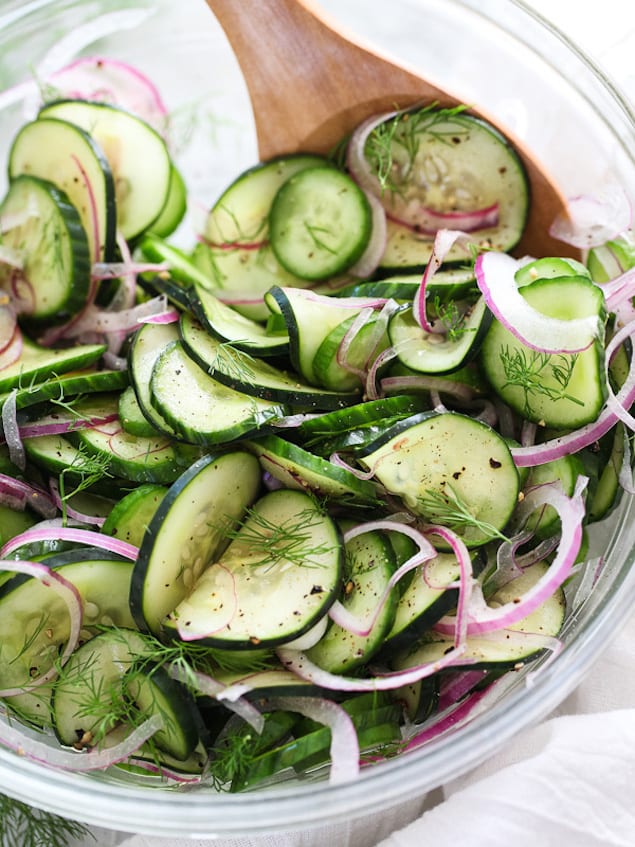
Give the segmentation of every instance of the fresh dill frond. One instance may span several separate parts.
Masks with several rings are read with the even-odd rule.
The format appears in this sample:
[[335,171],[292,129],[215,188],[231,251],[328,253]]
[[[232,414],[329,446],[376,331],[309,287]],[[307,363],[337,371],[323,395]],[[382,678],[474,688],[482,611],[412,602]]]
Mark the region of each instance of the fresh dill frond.
[[322,227],[310,224],[308,221],[304,221],[304,226],[309,236],[313,242],[316,248],[323,250],[333,255],[336,255],[337,251],[328,245],[320,235],[323,234],[332,236],[333,235],[332,231],[325,227]]
[[466,529],[473,528],[490,537],[507,541],[507,537],[501,533],[499,529],[490,523],[480,519],[470,511],[469,506],[450,485],[444,485],[443,490],[429,489],[417,500],[420,510],[430,522],[437,523],[449,529],[459,532]]
[[[541,396],[553,401],[565,399],[582,406],[582,401],[567,392],[579,354],[551,354],[539,351],[516,348],[511,350],[506,346],[499,352],[506,380],[501,390],[511,386],[521,389],[524,395],[524,416],[530,416],[533,412],[531,402],[533,397]],[[555,380],[556,386],[548,384]]]
[[[454,119],[468,108],[462,105],[451,108],[439,109],[437,103],[432,103],[416,111],[401,112],[391,119],[379,125],[369,134],[365,147],[365,156],[383,191],[399,192],[401,184],[407,182],[419,152],[422,140],[426,136],[447,145],[453,145],[456,138],[461,138],[469,133],[469,129]],[[401,172],[398,179],[395,178],[395,168],[398,159]],[[440,125],[450,123],[444,129]]]
[[236,730],[225,735],[221,742],[215,746],[214,756],[209,765],[208,775],[213,786],[217,790],[227,790],[236,782],[240,783],[247,773],[255,758],[254,731],[242,724]]
[[0,847],[66,847],[72,839],[85,839],[92,836],[86,826],[31,807],[19,801],[0,794]]
[[253,385],[255,381],[254,359],[249,354],[234,347],[235,342],[227,341],[218,343],[214,356],[208,364],[207,370],[210,375],[219,372],[242,383]]
[[241,546],[240,553],[241,559],[253,567],[265,566],[269,568],[287,562],[304,567],[321,567],[316,558],[328,554],[333,548],[332,544],[325,542],[313,542],[311,529],[321,523],[321,516],[312,508],[305,509],[281,522],[271,520],[256,509],[250,507],[247,511],[244,523],[236,529],[229,528],[226,533],[227,538],[239,541]]
[[466,318],[469,312],[460,310],[456,302],[452,300],[445,302],[441,300],[440,296],[436,294],[433,299],[432,307],[435,315],[445,329],[445,334],[448,340],[452,342],[456,342],[467,332],[474,332],[476,328],[468,328],[466,325]]
[[65,522],[67,515],[67,504],[69,499],[106,478],[113,478],[109,470],[110,464],[110,458],[105,454],[89,454],[84,445],[80,444],[76,455],[70,465],[62,470],[58,477],[58,484],[62,508],[62,516]]

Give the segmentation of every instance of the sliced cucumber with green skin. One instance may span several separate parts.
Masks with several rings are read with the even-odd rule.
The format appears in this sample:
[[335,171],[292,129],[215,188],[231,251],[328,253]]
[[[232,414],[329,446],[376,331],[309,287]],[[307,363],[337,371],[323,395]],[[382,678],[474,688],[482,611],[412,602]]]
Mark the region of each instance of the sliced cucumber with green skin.
[[377,504],[379,497],[376,487],[370,482],[359,478],[351,472],[311,453],[274,435],[270,435],[245,441],[245,447],[254,453],[258,458],[264,471],[268,473],[288,488],[312,491],[318,495],[328,497],[340,502],[346,502],[351,505],[366,504]]
[[428,409],[425,399],[418,395],[400,395],[357,404],[303,420],[295,431],[302,445],[308,450],[326,458],[336,451],[358,448],[375,439],[394,423],[416,413]]
[[362,298],[337,298],[316,294],[314,292],[275,286],[266,294],[265,300],[271,312],[283,316],[287,329],[289,338],[289,354],[293,368],[311,383],[318,383],[314,368],[314,358],[320,346],[329,333],[350,317],[355,317],[364,307],[376,305],[377,300]]
[[[344,592],[341,601],[346,610],[361,619],[369,617],[374,611],[387,586],[396,566],[394,552],[387,538],[378,532],[368,532],[353,538],[345,544]],[[365,636],[355,634],[332,622],[319,642],[307,651],[308,658],[320,667],[332,673],[346,674],[368,661],[381,647],[384,637],[393,623],[397,602],[397,592],[391,592],[369,634]]]
[[444,615],[456,606],[458,589],[447,587],[459,578],[459,566],[455,554],[438,552],[434,559],[418,567],[414,572],[409,584],[399,599],[396,609],[392,627],[386,635],[382,649],[382,655],[388,655],[392,650],[404,648],[440,619]]
[[[397,301],[412,301],[421,285],[421,273],[393,275],[378,280],[357,282],[338,291],[337,296],[368,297],[392,298]],[[473,268],[451,267],[453,268],[443,268],[436,272],[427,284],[426,289],[429,298],[438,298],[442,302],[453,299],[460,299],[468,297],[478,290]]]
[[[529,420],[544,426],[570,430],[580,427],[596,419],[606,400],[604,356],[604,338],[596,338],[590,346],[578,353],[547,354],[528,348],[498,321],[494,320],[484,340],[480,357],[482,368],[494,391],[509,405]],[[520,291],[529,304],[540,313],[550,317],[567,320],[597,315],[601,323],[605,317],[604,296],[602,290],[585,276],[563,276],[550,278],[542,278],[523,286]]]
[[624,490],[619,481],[621,471],[625,455],[627,434],[622,423],[617,423],[614,433],[611,452],[608,461],[602,469],[594,491],[591,496],[588,506],[587,517],[589,522],[597,521],[607,516],[619,502]]
[[199,451],[187,444],[180,444],[160,435],[152,437],[134,436],[124,431],[118,419],[98,427],[79,430],[73,434],[74,443],[87,454],[98,457],[105,462],[110,473],[123,479],[134,482],[171,483],[200,455]]
[[103,102],[76,100],[63,100],[47,104],[40,110],[39,119],[53,118],[66,121],[80,127],[89,134],[99,146],[108,161],[114,180],[116,203],[117,228],[126,239],[132,240],[150,227],[159,217],[167,202],[171,183],[172,165],[165,143],[158,132],[132,113]]
[[[4,688],[24,686],[46,673],[59,656],[59,650],[68,640],[70,629],[69,611],[65,601],[41,580],[18,574],[0,586],[0,686]],[[98,550],[84,548],[80,551],[71,551],[47,559],[46,564],[60,570],[62,575],[75,585],[80,595],[85,616],[85,628],[103,625],[130,625],[130,617],[125,600],[131,576],[130,563]]]
[[411,306],[404,306],[390,317],[388,328],[390,342],[401,362],[413,371],[430,374],[446,374],[459,369],[476,357],[492,320],[492,316],[482,296],[461,315],[456,326],[450,326],[448,332],[440,333],[426,333],[416,321]]
[[15,388],[19,390],[31,390],[36,384],[72,370],[89,367],[93,364],[102,356],[106,349],[106,345],[79,345],[75,347],[63,349],[42,348],[23,335],[23,345],[20,357],[12,364],[0,370],[0,392],[7,392]]
[[[213,285],[230,293],[235,292],[245,301],[249,299],[259,301],[272,285],[303,286],[302,281],[284,269],[274,255],[269,239],[268,217],[273,200],[280,186],[289,178],[303,169],[327,163],[323,157],[304,154],[276,158],[245,171],[226,189],[210,211],[205,230],[205,242],[198,245],[193,254],[194,261],[213,281]],[[267,310],[262,303],[236,302],[236,310],[247,316],[259,320],[266,319]]]
[[339,591],[343,562],[343,544],[338,527],[309,495],[298,491],[278,490],[266,494],[256,502],[223,554],[203,572],[188,596],[183,599],[169,616],[166,626],[184,638],[227,649],[243,649],[272,647],[294,640],[314,626],[326,613]]
[[134,389],[141,411],[148,420],[159,432],[172,437],[176,436],[175,431],[159,413],[153,405],[150,390],[150,383],[154,366],[161,353],[170,343],[179,340],[180,336],[178,328],[175,324],[160,325],[147,323],[135,333],[131,346],[128,359],[130,381]]
[[[387,246],[380,266],[388,268],[423,267],[430,258],[435,232],[438,228],[461,228],[461,215],[497,207],[497,221],[494,226],[485,220],[485,226],[470,233],[478,245],[501,251],[511,250],[520,240],[526,221],[529,199],[529,189],[525,170],[517,153],[504,137],[488,123],[464,112],[423,107],[393,118],[390,152],[391,168],[388,184],[382,195],[389,217]],[[367,141],[366,152],[372,170],[377,173],[377,163],[372,157],[373,135],[381,132],[378,127]],[[447,259],[465,259],[465,252],[461,249],[453,249]]]
[[[3,504],[0,504],[0,546],[4,546],[9,540],[25,531],[35,524],[38,520],[37,516],[29,511],[19,511],[11,508]],[[0,585],[11,577],[8,572],[0,575]]]
[[[181,685],[170,677],[164,669],[151,665],[147,658],[152,648],[142,634],[132,630],[118,629],[103,632],[81,646],[72,654],[54,688],[52,701],[54,729],[61,743],[80,750],[97,746],[122,722],[128,723],[130,711],[136,712],[137,722],[157,714],[163,718],[164,726],[153,737],[153,742],[161,749],[178,759],[185,760],[191,755],[199,740],[195,706]],[[93,712],[100,705],[94,701],[97,695],[114,712],[118,703],[128,703],[128,715],[124,708],[118,721],[114,714],[110,726]]]
[[[116,391],[125,388],[130,380],[126,371],[105,370],[99,371],[86,370],[65,374],[61,374],[54,379],[17,389],[15,395],[16,409],[21,410],[51,400],[67,400],[78,395]],[[0,407],[2,406],[8,395],[0,395]]]
[[272,203],[269,218],[271,245],[279,263],[291,273],[303,279],[314,281],[325,279],[345,271],[359,259],[368,244],[372,228],[372,216],[370,204],[364,193],[348,175],[329,166],[303,169],[291,177],[280,187]]
[[355,321],[355,316],[350,316],[328,333],[316,351],[313,361],[313,371],[319,384],[328,389],[338,391],[349,391],[361,393],[365,387],[364,376],[372,363],[390,344],[384,325],[378,324],[379,318],[374,313],[355,333],[354,337],[350,339],[346,353],[340,363],[339,358],[342,346]]
[[40,118],[23,126],[14,140],[9,155],[9,176],[11,180],[24,173],[50,181],[66,194],[70,202],[78,212],[88,239],[90,261],[110,261],[114,256],[117,215],[113,175],[102,150],[87,132],[72,123],[56,118]]
[[251,320],[224,303],[200,286],[195,286],[195,295],[192,300],[192,308],[201,323],[215,338],[224,343],[229,342],[235,348],[261,357],[282,355],[288,352],[289,344],[288,333],[284,332],[274,334],[269,332],[266,326],[259,322]]
[[[536,658],[545,650],[545,646],[538,644],[530,637],[523,639],[522,634],[556,637],[562,628],[566,609],[566,603],[563,590],[558,588],[544,603],[522,620],[506,629],[479,636],[468,636],[460,665],[470,669],[511,668],[522,665]],[[455,644],[453,640],[430,631],[418,646],[397,658],[393,665],[395,669],[401,670],[426,662],[432,662],[441,658]],[[488,603],[502,605],[513,601],[532,587],[544,574],[549,565],[542,563],[537,563],[525,569],[522,575],[509,582],[488,599]]]
[[142,411],[133,387],[129,385],[120,393],[118,404],[118,413],[122,428],[127,432],[133,435],[149,437],[156,436],[158,432],[145,416]]
[[169,490],[164,486],[153,484],[142,485],[130,492],[119,501],[112,509],[101,528],[101,532],[136,546],[140,547],[147,529],[159,505]]
[[[567,454],[558,459],[530,468],[528,476],[523,488],[527,490],[535,486],[558,482],[566,495],[570,497],[573,495],[578,478],[584,474],[584,465],[578,456],[574,454]],[[530,515],[523,525],[523,529],[534,532],[538,538],[545,538],[559,530],[560,520],[557,512],[552,506],[546,505]]]
[[225,345],[209,335],[203,328],[188,315],[183,314],[180,325],[182,342],[188,354],[208,373],[216,380],[237,391],[266,400],[289,404],[297,407],[326,409],[339,408],[350,403],[357,395],[343,392],[318,389],[314,386],[302,382],[295,373],[281,370],[252,356],[243,350],[235,349],[233,345]]
[[79,214],[66,195],[50,182],[31,176],[21,175],[12,180],[0,210],[0,220],[30,213],[22,222],[2,232],[2,245],[15,250],[22,260],[22,266],[19,271],[6,265],[0,265],[0,287],[7,287],[9,282],[19,290],[22,280],[29,288],[23,293],[29,303],[28,318],[40,320],[45,319],[64,320],[81,309],[87,299],[90,282],[90,263],[88,239]]
[[546,279],[571,276],[578,277],[585,277],[590,280],[591,276],[584,264],[572,258],[550,257],[543,257],[523,264],[515,273],[515,280],[519,288],[540,279]]
[[178,168],[171,161],[170,175],[167,198],[159,217],[152,223],[151,228],[152,233],[161,237],[166,237],[172,234],[178,227],[182,221],[187,211],[187,189],[183,178]]
[[[430,522],[447,526],[455,531],[470,548],[486,543],[503,530],[516,506],[519,490],[519,476],[507,443],[498,433],[482,422],[454,412],[432,413],[416,415],[393,426],[374,442],[358,453],[358,458],[391,493],[400,497],[406,507],[415,514],[425,516]],[[437,537],[431,537],[432,543],[439,544]]]
[[145,234],[138,245],[139,252],[147,261],[155,263],[164,263],[168,265],[171,278],[177,281],[189,290],[195,285],[205,291],[213,287],[213,281],[195,264],[187,253],[167,241],[153,230]]
[[254,457],[241,450],[218,456],[206,456],[200,459],[172,485],[154,515],[144,536],[134,570],[130,598],[131,611],[139,627],[160,635],[164,620],[188,594],[203,571],[220,553],[226,544],[226,535],[241,518],[258,494],[261,478],[260,467]]
[[285,416],[285,409],[279,405],[229,388],[206,373],[185,350],[179,341],[169,345],[160,355],[153,368],[150,386],[151,401],[159,413],[182,439],[190,443],[207,446],[227,443],[259,430],[266,422]]

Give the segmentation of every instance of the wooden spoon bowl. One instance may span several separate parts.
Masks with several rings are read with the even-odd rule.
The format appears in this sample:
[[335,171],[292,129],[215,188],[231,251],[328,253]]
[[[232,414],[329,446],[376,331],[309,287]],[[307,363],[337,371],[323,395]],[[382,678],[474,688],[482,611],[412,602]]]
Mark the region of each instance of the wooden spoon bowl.
[[[413,70],[361,45],[353,36],[344,33],[309,0],[207,0],[233,48],[245,79],[253,108],[260,159],[265,160],[278,155],[301,151],[326,153],[366,118],[374,114],[418,104],[438,103],[441,108],[461,104],[459,98],[424,79]],[[485,119],[507,137],[522,159],[529,179],[531,203],[525,232],[516,252],[520,255],[568,255],[579,258],[579,251],[548,236],[549,227],[558,214],[566,213],[566,201],[553,178],[520,142],[480,109],[472,107],[471,112]]]

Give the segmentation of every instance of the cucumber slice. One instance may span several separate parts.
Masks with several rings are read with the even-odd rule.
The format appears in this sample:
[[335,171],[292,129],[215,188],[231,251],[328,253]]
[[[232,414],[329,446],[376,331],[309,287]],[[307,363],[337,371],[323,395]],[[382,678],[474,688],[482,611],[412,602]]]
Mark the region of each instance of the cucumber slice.
[[[152,647],[140,633],[124,629],[103,632],[77,649],[67,663],[55,686],[52,700],[54,728],[57,736],[62,744],[80,749],[99,745],[122,722],[128,724],[133,707],[139,721],[156,714],[163,718],[165,726],[153,736],[153,742],[161,749],[178,759],[185,760],[191,755],[199,741],[195,706],[179,683],[170,678],[162,668],[150,665],[147,659]],[[118,703],[122,706],[120,716],[116,715]]]
[[265,300],[271,312],[282,316],[287,328],[289,340],[289,354],[293,368],[311,383],[318,383],[314,368],[314,358],[324,339],[346,319],[356,316],[365,306],[376,306],[376,300],[363,298],[338,298],[320,295],[310,291],[273,286],[266,296]]
[[99,146],[108,161],[115,185],[117,227],[125,239],[132,240],[149,228],[159,217],[168,200],[172,174],[172,165],[165,143],[157,131],[131,113],[109,104],[95,101],[71,100],[63,100],[47,104],[40,110],[39,119],[51,118],[66,121],[81,128],[89,134]]
[[336,465],[274,435],[269,435],[246,441],[245,446],[257,456],[264,471],[268,473],[288,488],[313,491],[315,494],[353,505],[377,504],[379,499],[377,491],[373,483],[360,479],[352,472]]
[[4,231],[2,235],[2,245],[16,250],[22,258],[23,264],[16,278],[16,270],[6,265],[0,265],[0,287],[7,287],[8,283],[20,286],[24,281],[28,286],[27,298],[30,302],[28,317],[39,320],[44,319],[64,320],[81,309],[87,299],[90,282],[90,265],[88,240],[78,212],[65,194],[49,182],[32,176],[21,175],[12,180],[0,210],[0,219],[22,215],[29,210],[29,215],[23,222]]
[[9,175],[11,180],[22,174],[28,174],[51,182],[67,195],[68,199],[78,212],[88,239],[91,262],[111,260],[114,256],[116,224],[115,186],[110,168],[102,151],[89,134],[74,124],[59,119],[43,117],[22,126],[13,143],[9,155]]
[[144,536],[134,570],[129,605],[138,626],[159,635],[165,617],[184,599],[202,572],[216,557],[225,544],[225,536],[255,499],[260,485],[260,469],[256,460],[246,452],[232,452],[219,456],[207,456],[200,459],[172,485],[156,511]]
[[223,343],[228,342],[237,349],[263,357],[288,353],[289,341],[286,331],[274,334],[268,332],[267,327],[256,321],[251,320],[225,304],[212,294],[200,286],[195,286],[196,296],[192,304],[193,310],[203,326],[216,338]]
[[[344,593],[340,600],[350,613],[362,619],[372,614],[384,592],[395,569],[395,558],[393,550],[387,538],[379,532],[368,532],[353,538],[345,544]],[[391,592],[369,634],[365,637],[355,634],[332,622],[318,643],[307,651],[308,657],[321,668],[330,672],[346,675],[352,670],[367,662],[381,647],[385,635],[391,626],[395,615],[397,600],[396,592]]]
[[187,353],[180,342],[176,341],[169,345],[160,355],[153,368],[150,386],[151,401],[159,413],[182,439],[192,444],[209,445],[224,444],[259,430],[265,422],[284,416],[284,410],[281,406],[231,389],[209,376]]
[[[539,424],[569,431],[594,421],[600,412],[606,399],[604,355],[604,338],[597,338],[587,349],[575,354],[546,354],[528,348],[498,321],[494,320],[483,342],[480,359],[484,373],[498,395],[509,405],[529,420]],[[585,276],[567,276],[539,279],[522,287],[520,291],[529,304],[544,315],[565,320],[593,315],[598,315],[599,323],[605,320],[604,296],[602,290]]]
[[147,323],[135,333],[129,353],[129,366],[130,380],[135,392],[139,406],[143,414],[152,426],[165,435],[173,437],[177,435],[175,431],[159,413],[153,405],[150,390],[150,384],[153,368],[162,351],[172,342],[179,340],[180,336],[178,328],[175,324],[160,325]]
[[[339,290],[337,296],[352,297],[374,297],[391,298],[397,301],[412,301],[421,285],[421,273],[393,275],[378,280],[357,282]],[[430,299],[439,298],[440,302],[472,296],[478,290],[473,268],[452,267],[441,269],[435,273],[427,285],[426,290]]]
[[[448,318],[451,322],[446,333],[440,334],[425,332],[416,321],[410,306],[405,306],[391,316],[388,327],[388,335],[399,360],[407,367],[416,372],[431,374],[446,374],[459,369],[476,357],[492,320],[492,316],[486,305],[485,300],[481,297],[454,321],[453,317]],[[441,322],[445,324],[445,320],[441,317]]]
[[[566,609],[566,603],[563,590],[559,589],[540,606],[524,619],[504,630],[481,636],[468,636],[464,653],[465,667],[471,670],[516,667],[536,658],[544,651],[545,647],[537,647],[532,639],[514,638],[513,632],[537,634],[556,638],[562,627]],[[439,659],[453,646],[454,641],[430,631],[416,648],[397,658],[393,667],[400,670],[422,663]],[[488,603],[501,605],[511,602],[531,588],[544,574],[549,565],[542,563],[537,563],[525,569],[522,575],[511,581],[489,598]]]
[[257,300],[256,304],[236,302],[236,310],[249,317],[260,320],[266,319],[267,311],[259,301],[272,285],[303,286],[302,281],[284,269],[276,259],[269,241],[268,217],[273,200],[280,186],[296,173],[306,168],[325,164],[326,160],[319,156],[301,154],[277,158],[250,169],[239,176],[224,192],[210,211],[205,230],[205,242],[197,246],[193,259],[213,282],[214,286],[239,295],[242,300]]
[[339,362],[338,357],[341,346],[354,323],[356,316],[350,316],[328,333],[316,351],[313,361],[313,371],[319,384],[328,389],[336,391],[351,391],[359,395],[365,388],[364,376],[372,362],[390,345],[385,329],[380,326],[377,334],[378,318],[375,313],[357,330],[348,347],[345,366]]
[[[17,410],[25,409],[50,400],[68,400],[79,395],[110,392],[124,389],[128,384],[129,378],[126,371],[104,370],[98,371],[87,370],[64,374],[58,374],[57,378],[16,389],[15,398]],[[0,395],[0,408],[4,401],[8,395]]]
[[[14,576],[0,586],[0,682],[2,688],[23,686],[45,673],[58,658],[60,648],[68,639],[70,627],[68,609],[65,602],[41,580],[19,574]],[[131,620],[126,601],[132,572],[131,563],[99,550],[84,547],[81,551],[70,551],[47,558],[46,564],[60,571],[63,576],[76,586],[81,598],[84,611],[84,634],[89,635],[102,625],[130,626]]]
[[140,547],[147,529],[158,507],[168,490],[165,486],[147,484],[141,486],[130,492],[112,508],[101,528],[102,532],[138,547]]
[[349,175],[328,166],[304,169],[291,177],[280,187],[273,201],[269,216],[271,245],[278,260],[290,273],[307,280],[322,280],[343,272],[354,264],[368,245],[372,227],[372,216],[369,200]]
[[132,435],[149,437],[156,436],[158,431],[148,420],[143,413],[140,406],[136,395],[132,386],[128,386],[120,393],[118,404],[118,413],[122,428]]
[[169,616],[167,625],[188,640],[196,639],[212,646],[243,649],[272,647],[295,639],[313,627],[326,613],[339,591],[343,562],[343,546],[338,527],[313,499],[303,492],[279,490],[268,493],[256,502],[223,554],[203,572],[188,596],[183,599]]
[[[13,389],[29,391],[38,383],[56,377],[69,371],[89,367],[100,358],[106,349],[106,345],[79,345],[72,348],[56,349],[40,347],[23,335],[23,345],[21,354],[18,360],[0,371],[0,392],[7,392]],[[56,378],[50,388],[58,393]]]
[[98,457],[103,460],[110,472],[122,479],[134,482],[169,483],[175,481],[178,477],[200,454],[198,450],[186,444],[180,444],[160,435],[149,437],[131,435],[123,430],[120,421],[117,419],[109,423],[102,424],[97,428],[89,428],[77,431],[73,437],[77,446],[89,455]]
[[406,507],[416,514],[425,516],[430,522],[447,526],[459,534],[468,547],[480,546],[495,537],[506,525],[516,505],[519,491],[519,476],[507,443],[499,434],[482,422],[454,412],[434,413],[416,415],[393,426],[379,438],[357,454],[359,459],[390,492],[400,497]]
[[439,552],[434,559],[417,568],[397,604],[393,623],[384,641],[382,655],[388,655],[391,651],[404,648],[415,640],[448,612],[456,606],[458,589],[446,587],[459,578],[459,566],[455,554]]
[[178,227],[182,221],[187,211],[187,189],[183,178],[179,170],[172,160],[171,164],[167,198],[159,217],[152,223],[151,228],[152,233],[160,237],[166,237],[172,234]]
[[188,315],[183,314],[180,325],[183,344],[188,354],[208,373],[216,380],[233,389],[249,395],[304,408],[332,409],[347,405],[358,395],[338,391],[318,390],[315,386],[304,383],[292,372],[283,371],[253,357],[248,353],[231,345],[225,345],[212,337]]
[[419,395],[400,395],[391,397],[365,402],[303,420],[297,428],[296,432],[305,448],[325,458],[341,450],[350,450],[373,441],[394,423],[428,408],[424,399]]
[[[509,251],[519,242],[526,222],[529,198],[527,177],[517,153],[496,129],[484,121],[462,111],[425,107],[399,115],[372,131],[366,145],[366,155],[373,173],[383,172],[389,174],[381,197],[389,216],[387,246],[380,264],[384,268],[421,268],[429,261],[436,229],[441,227],[460,228],[460,224],[452,223],[463,213],[497,207],[498,223],[474,231],[472,235],[479,245],[502,251]],[[449,255],[447,261],[466,259],[464,250],[454,248]],[[423,211],[413,217],[412,208]],[[402,225],[405,217],[410,225]]]

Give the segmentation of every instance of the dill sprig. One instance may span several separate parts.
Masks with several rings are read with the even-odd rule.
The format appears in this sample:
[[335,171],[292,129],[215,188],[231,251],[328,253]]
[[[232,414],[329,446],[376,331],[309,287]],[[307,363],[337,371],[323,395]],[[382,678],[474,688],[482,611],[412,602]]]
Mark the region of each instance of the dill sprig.
[[469,312],[460,310],[456,302],[452,300],[445,302],[441,300],[440,296],[436,294],[433,299],[433,311],[437,318],[444,327],[446,336],[449,341],[454,342],[458,341],[466,332],[474,332],[475,329],[466,327],[466,319]]
[[208,364],[207,372],[211,375],[218,372],[246,384],[253,385],[256,379],[254,367],[255,361],[249,354],[233,346],[235,342],[227,341],[218,343],[214,356]]
[[305,509],[281,522],[271,520],[254,508],[249,508],[244,523],[236,529],[228,529],[226,534],[229,539],[240,542],[239,554],[241,561],[247,562],[253,567],[265,566],[269,568],[286,562],[303,567],[321,567],[317,559],[334,549],[330,543],[313,541],[311,529],[321,523],[321,516],[312,508]]
[[336,255],[337,251],[329,246],[319,234],[324,234],[332,236],[333,232],[327,228],[310,224],[308,221],[304,221],[304,226],[309,236],[313,242],[316,248],[323,250],[333,255]]
[[[468,108],[463,105],[439,110],[437,103],[433,103],[413,112],[401,112],[391,119],[379,125],[369,134],[365,147],[366,158],[383,191],[399,192],[401,184],[407,182],[420,149],[421,142],[426,136],[447,145],[453,145],[456,138],[463,138],[470,130],[454,119]],[[398,181],[394,179],[396,158],[405,159],[403,171]]]
[[112,474],[109,472],[110,460],[106,454],[101,455],[97,454],[93,455],[88,453],[84,445],[80,444],[77,449],[78,451],[71,464],[62,470],[58,477],[58,484],[62,506],[62,516],[65,521],[67,517],[67,503],[70,498],[91,487],[105,478],[112,478]]
[[[506,346],[501,350],[500,357],[506,379],[502,389],[511,386],[520,388],[524,395],[524,413],[526,417],[532,414],[531,399],[535,396],[545,397],[552,401],[565,399],[582,406],[582,401],[567,392],[568,388],[578,356],[577,354],[559,354],[555,355],[533,350],[529,351],[519,348],[511,350]],[[548,383],[553,380],[557,385]]]
[[71,839],[87,838],[90,834],[89,830],[82,824],[33,808],[22,802],[0,794],[0,847],[66,847]]
[[469,506],[450,485],[445,485],[442,490],[428,489],[423,496],[418,498],[418,503],[421,511],[430,522],[434,522],[453,530],[460,531],[471,528],[475,529],[487,536],[507,541],[507,537],[497,528],[493,525],[480,519],[470,511]]

